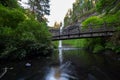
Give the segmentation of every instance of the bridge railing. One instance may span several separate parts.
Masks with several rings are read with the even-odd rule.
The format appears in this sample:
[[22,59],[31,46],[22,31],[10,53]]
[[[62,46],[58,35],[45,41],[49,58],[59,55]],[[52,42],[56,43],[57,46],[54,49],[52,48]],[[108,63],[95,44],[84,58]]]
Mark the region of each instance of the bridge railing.
[[[107,31],[111,31],[115,30],[115,24],[109,23],[104,23],[102,24],[95,25],[91,24],[87,25],[87,28],[85,29],[80,30],[83,32],[94,32]],[[84,27],[86,26],[81,26]]]
[[95,24],[90,24],[86,26],[81,26],[80,24],[72,25],[66,28],[64,28],[62,29],[62,33],[60,33],[60,29],[51,29],[50,32],[52,33],[53,37],[56,36],[67,35],[67,36],[76,34],[80,34],[78,35],[85,33],[91,33],[95,32],[93,33],[98,32],[103,32],[107,31],[105,32],[110,31],[115,31],[116,24],[114,23],[102,23],[104,24],[93,25]]
[[51,29],[48,31],[52,33],[52,36],[60,35],[60,29]]

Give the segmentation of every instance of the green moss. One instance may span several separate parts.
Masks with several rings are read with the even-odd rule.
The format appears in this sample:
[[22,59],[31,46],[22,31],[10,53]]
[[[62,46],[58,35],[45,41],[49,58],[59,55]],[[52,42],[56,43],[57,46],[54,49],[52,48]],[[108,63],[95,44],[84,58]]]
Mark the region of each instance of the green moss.
[[97,16],[93,16],[88,18],[83,22],[82,21],[83,28],[87,28],[89,24],[90,25],[97,25],[99,26],[92,26],[92,28],[96,28],[100,27],[100,23],[101,25],[103,23],[103,19]]

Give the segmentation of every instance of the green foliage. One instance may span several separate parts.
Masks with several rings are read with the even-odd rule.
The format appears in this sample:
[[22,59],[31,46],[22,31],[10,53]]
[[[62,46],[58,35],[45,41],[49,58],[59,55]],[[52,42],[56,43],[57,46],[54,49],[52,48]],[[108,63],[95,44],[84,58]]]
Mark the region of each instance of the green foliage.
[[[114,14],[108,14],[100,17],[98,16],[93,16],[88,18],[84,21],[82,23],[83,26],[86,26],[83,28],[85,28],[89,25],[98,25],[98,26],[94,26],[91,28],[95,28],[102,26],[99,24],[103,24],[104,22],[108,23],[113,23],[113,25],[116,24],[116,27],[120,25],[119,22],[120,24],[119,18],[120,20],[120,14],[119,16],[120,12],[119,10],[118,12],[117,12]],[[112,24],[109,25],[111,26]],[[99,25],[100,25],[101,26],[99,26]]]
[[95,13],[96,12],[95,8],[93,8],[88,11],[84,12],[84,14],[79,15],[78,19],[79,17],[79,19],[83,17],[86,17],[90,15]]
[[104,16],[103,15],[103,20],[108,23],[120,23],[120,11],[119,11],[114,14],[108,14]]
[[20,39],[25,40],[33,40],[43,43],[50,42],[50,35],[47,29],[46,24],[42,22],[42,23],[37,22],[39,21],[31,20],[25,20],[24,22],[20,23],[17,29],[16,28],[16,32],[20,33],[16,36],[20,36]]
[[97,44],[94,46],[93,53],[96,53],[101,51],[104,50],[104,47],[101,45]]
[[97,44],[102,45],[104,45],[104,42],[102,38],[88,38],[87,40],[86,38],[85,46],[91,48],[92,51]]
[[82,25],[85,26],[82,28],[87,28],[88,25],[99,25],[97,26],[92,26],[92,28],[96,28],[101,26],[98,26],[103,23],[103,19],[99,18],[101,17],[95,16],[91,16],[93,17],[90,17],[83,22],[82,21]]
[[118,11],[120,7],[120,1],[118,0],[99,0],[99,1],[96,6],[96,10],[101,13],[106,12],[104,13],[114,12]]
[[120,45],[118,44],[114,44],[113,42],[115,41],[110,41],[106,43],[106,47],[104,48],[111,49],[117,53],[120,52]]
[[104,47],[104,43],[102,39],[100,38],[93,38],[95,39],[89,38],[91,39],[84,39],[70,40],[64,40],[63,43],[64,45],[69,46],[75,47],[86,48],[88,50],[93,51],[91,52],[96,53],[105,49]]
[[[63,45],[71,47],[81,47],[81,48],[85,47],[85,39],[73,39],[71,40],[63,40],[62,43]],[[56,49],[58,47],[59,43],[58,41],[54,41],[53,43]]]
[[[37,56],[43,55],[42,56],[50,54],[52,52],[50,52],[52,47],[51,44],[50,40],[50,36],[47,29],[45,28],[47,28],[44,23],[39,23],[38,21],[32,20],[25,20],[24,22],[20,23],[18,27],[15,29],[13,29],[9,27],[0,27],[0,33],[1,31],[0,38],[1,36],[0,40],[0,44],[2,45],[0,49],[0,58],[15,59],[22,59],[26,57],[31,57],[32,55]],[[45,29],[47,30],[44,30]]]
[[[119,40],[120,42],[119,38],[120,34],[119,36],[120,33],[118,32],[116,32],[111,39],[112,44],[110,44],[110,41],[106,42],[105,40],[101,39],[96,39],[98,38],[94,39],[86,39],[87,41],[86,40],[85,44],[91,51],[92,49],[94,53],[96,53],[104,49],[105,47],[102,46],[106,46],[106,48],[109,48],[115,51],[116,52],[120,52],[120,48],[119,47],[120,43]],[[97,25],[105,23],[103,22],[110,23],[112,24],[106,24],[111,27],[112,26],[113,26],[118,30],[120,30],[120,26],[119,22],[120,24],[119,18],[120,20],[120,14],[119,16],[120,12],[119,11],[114,14],[108,14],[101,17],[96,16],[90,17],[83,22],[82,21],[82,25],[86,26],[92,23],[92,24]],[[99,26],[94,26],[96,27],[92,27],[92,28],[101,27]],[[85,26],[83,29],[86,28]]]
[[32,14],[31,14],[24,10],[19,8],[9,9],[12,7],[7,6],[6,8],[4,4],[0,5],[0,37],[0,58],[11,59],[22,59],[26,57],[40,56],[41,55],[43,56],[51,54],[52,47],[51,42],[51,36],[47,28],[47,26],[46,22],[39,22],[33,18]]
[[79,47],[84,48],[85,47],[86,39],[74,39],[72,40],[63,40],[63,44],[67,46],[67,45],[70,46],[75,47]]
[[51,1],[47,0],[28,0],[30,8],[31,8],[31,11],[32,9],[35,14],[35,17],[37,17],[37,20],[41,22],[42,21],[44,21],[44,17],[43,19],[44,15],[50,15],[50,7],[49,2]]
[[[84,27],[82,29],[88,28],[88,27],[86,26],[91,25],[97,25],[99,26],[95,26],[89,27],[90,28],[97,28],[102,27],[98,24],[109,23],[111,24],[107,24],[107,26],[112,27],[113,27],[119,32],[114,33],[112,37],[110,38],[97,38],[89,39],[85,39],[82,41],[78,39],[79,40],[64,41],[64,44],[69,44],[73,46],[78,46],[76,45],[83,46],[89,50],[94,52],[95,53],[96,53],[102,50],[110,48],[109,49],[115,50],[113,51],[118,52],[120,52],[120,23],[120,0],[95,0],[95,5],[92,4],[92,1],[94,0],[76,0],[76,1],[73,5],[73,11],[70,13],[73,13],[69,16],[71,17],[67,17],[67,15],[64,20],[65,24],[66,25],[70,25],[70,23],[74,23],[76,21],[80,19],[81,22],[83,17],[84,22],[83,20],[82,24]],[[96,9],[99,13],[103,13],[97,16],[95,16],[89,17],[89,16],[95,12],[96,12]],[[85,21],[84,19],[87,17],[87,18]],[[81,41],[80,43],[78,42]]]
[[0,35],[9,36],[13,34],[13,30],[9,27],[0,27]]
[[92,14],[96,12],[95,6],[98,1],[99,0],[76,0],[74,4],[73,5],[73,9],[70,13],[68,18],[67,15],[69,13],[69,9],[64,19],[65,26],[69,25],[79,20],[84,19]]
[[118,45],[119,46],[115,46],[114,50],[116,53],[120,53],[120,46]]
[[0,19],[0,27],[5,27],[5,26],[13,28],[16,28],[20,22],[22,22],[25,18],[24,14],[18,10],[16,9],[11,10],[2,6],[0,6],[0,16],[1,14]]
[[81,39],[79,40],[78,38],[75,42],[76,47],[79,47],[84,48],[85,46],[86,40],[85,39]]
[[59,41],[53,41],[52,43],[54,48],[57,49],[59,44]]
[[0,4],[6,7],[13,8],[18,8],[19,6],[17,2],[17,0],[0,0]]

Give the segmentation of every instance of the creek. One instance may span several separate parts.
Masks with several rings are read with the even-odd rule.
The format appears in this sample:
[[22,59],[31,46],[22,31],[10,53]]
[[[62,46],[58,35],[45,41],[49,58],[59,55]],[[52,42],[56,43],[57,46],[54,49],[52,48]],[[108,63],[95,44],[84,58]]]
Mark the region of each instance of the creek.
[[[36,59],[32,59],[20,61],[12,61],[4,62],[0,61],[0,80],[120,80],[120,59],[117,59],[107,55],[101,53],[97,54],[93,54],[83,49],[79,48],[71,48],[62,46],[62,41],[60,41],[59,48],[55,50],[54,51],[53,55],[49,57],[37,57]],[[109,52],[108,54],[110,55]]]

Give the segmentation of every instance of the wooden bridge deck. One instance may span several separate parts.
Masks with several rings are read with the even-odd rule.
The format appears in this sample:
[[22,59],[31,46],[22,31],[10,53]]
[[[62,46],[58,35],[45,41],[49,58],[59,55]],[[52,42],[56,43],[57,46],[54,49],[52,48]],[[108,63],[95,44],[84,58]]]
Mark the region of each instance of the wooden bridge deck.
[[[60,29],[51,29],[50,31],[52,34],[52,38],[53,42],[55,40],[63,40],[72,39],[87,38],[103,37],[108,37],[112,36],[115,31],[115,28],[116,24],[112,24],[112,26],[109,22],[109,24],[103,23],[105,24],[95,25],[81,26],[77,24],[67,27],[63,28],[61,32]],[[88,27],[85,29],[81,29],[84,27]],[[101,27],[98,27],[99,26]]]

